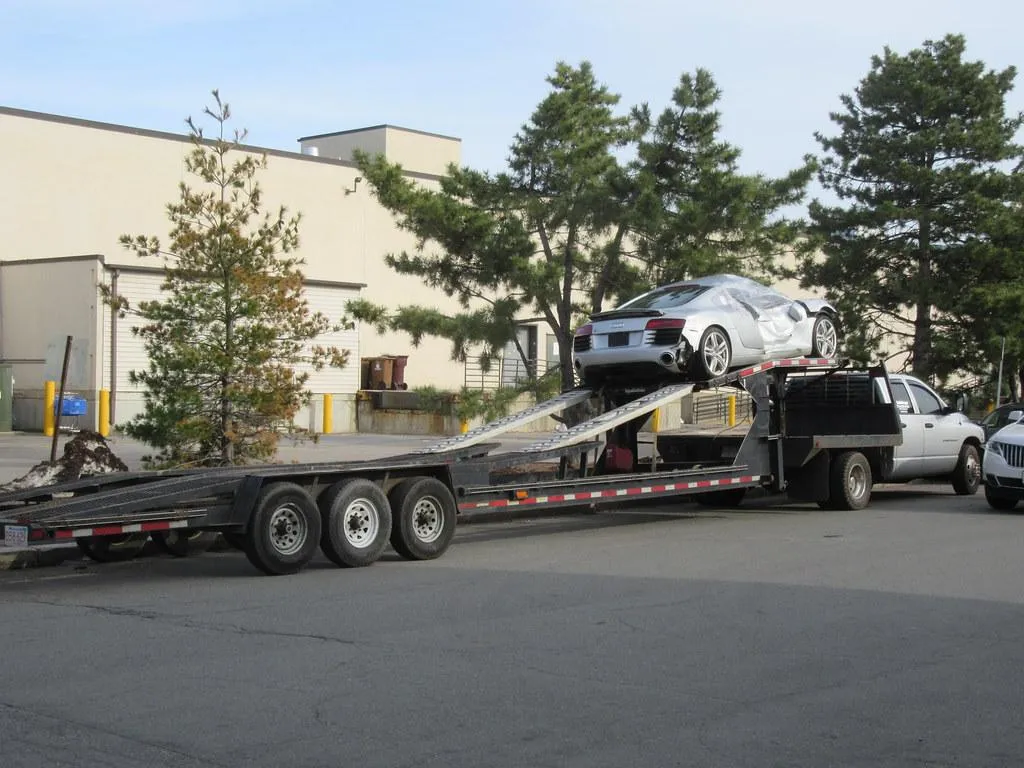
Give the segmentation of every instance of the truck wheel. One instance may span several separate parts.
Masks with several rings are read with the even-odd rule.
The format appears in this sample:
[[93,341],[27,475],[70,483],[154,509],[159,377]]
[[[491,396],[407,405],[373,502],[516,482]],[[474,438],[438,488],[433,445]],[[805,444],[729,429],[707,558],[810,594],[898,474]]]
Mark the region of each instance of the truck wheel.
[[124,534],[112,536],[100,536],[81,538],[76,538],[76,543],[80,551],[92,560],[102,563],[121,562],[133,559],[141,554],[149,538],[148,534],[142,533],[140,534]]
[[389,495],[394,520],[390,536],[390,543],[397,553],[405,559],[424,560],[437,558],[446,551],[454,535],[456,520],[456,509],[454,499],[448,487],[437,479],[426,477],[409,478],[394,487]]
[[310,494],[301,486],[288,482],[276,482],[264,486],[256,500],[246,536],[245,555],[255,567],[269,575],[282,575],[298,572],[315,555],[321,532],[321,520],[318,508]]
[[151,532],[150,536],[156,547],[165,553],[177,557],[183,557],[200,554],[210,549],[216,540],[218,533],[200,530],[179,529],[164,532],[160,531]]
[[966,442],[960,449],[958,461],[952,476],[952,486],[957,495],[972,495],[976,493],[980,484],[980,461],[977,447]]
[[697,494],[695,499],[697,503],[703,506],[726,508],[736,508],[740,506],[746,493],[747,488],[735,488]]
[[841,510],[858,510],[866,507],[870,499],[872,480],[871,468],[864,455],[856,451],[847,451],[834,458],[830,472],[830,508]]
[[322,521],[320,548],[330,560],[340,567],[363,567],[371,564],[379,558],[388,543],[392,525],[391,508],[387,497],[379,485],[367,479],[353,478],[336,483],[323,493],[318,500]]
[[985,488],[985,498],[991,508],[1002,511],[1008,511],[1014,509],[1017,503],[1017,498],[998,495],[991,490],[987,485]]

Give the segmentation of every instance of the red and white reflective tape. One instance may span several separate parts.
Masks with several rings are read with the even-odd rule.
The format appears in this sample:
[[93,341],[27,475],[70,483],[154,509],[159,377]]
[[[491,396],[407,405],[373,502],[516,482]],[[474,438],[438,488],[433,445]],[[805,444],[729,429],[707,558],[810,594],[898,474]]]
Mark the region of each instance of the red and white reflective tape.
[[112,525],[83,528],[58,530],[54,532],[54,539],[67,539],[98,536],[109,536],[133,533],[146,533],[154,531],[162,531],[188,527],[188,520],[173,520],[169,521],[158,521],[121,525]]
[[499,508],[546,504],[556,504],[568,501],[616,498],[694,489],[708,489],[739,484],[751,484],[760,480],[760,476],[741,476],[739,477],[638,486],[542,496],[530,497],[522,499],[503,499],[481,502],[470,502],[459,504],[460,510],[471,510],[487,508]]
[[743,369],[739,372],[738,377],[742,378],[767,370],[774,368],[790,367],[833,366],[837,364],[836,360],[828,358],[795,358],[791,359],[783,359],[775,361],[769,361],[747,368]]

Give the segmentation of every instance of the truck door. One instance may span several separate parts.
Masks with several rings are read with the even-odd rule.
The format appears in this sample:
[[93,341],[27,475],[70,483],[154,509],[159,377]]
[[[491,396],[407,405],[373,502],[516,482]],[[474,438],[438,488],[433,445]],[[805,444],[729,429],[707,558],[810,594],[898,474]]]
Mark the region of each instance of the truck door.
[[909,381],[909,387],[917,408],[924,420],[924,437],[922,474],[942,474],[951,471],[955,468],[959,453],[963,432],[961,425],[963,417],[960,413],[948,413],[945,405],[934,391],[919,382]]
[[920,476],[924,461],[925,423],[926,417],[917,412],[914,402],[905,384],[899,380],[891,380],[892,393],[900,415],[903,443],[894,449],[893,481]]

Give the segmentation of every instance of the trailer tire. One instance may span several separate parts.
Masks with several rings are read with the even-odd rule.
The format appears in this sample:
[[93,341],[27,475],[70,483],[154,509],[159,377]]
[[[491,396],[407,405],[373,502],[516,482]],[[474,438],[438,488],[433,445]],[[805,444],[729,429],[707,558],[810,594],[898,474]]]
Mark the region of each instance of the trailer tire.
[[870,465],[865,456],[857,451],[847,451],[834,457],[830,471],[830,508],[838,510],[859,510],[866,507],[870,499],[872,483],[872,475]]
[[191,529],[178,529],[174,530],[151,532],[150,536],[156,547],[165,553],[175,557],[184,557],[200,554],[210,549],[216,541],[218,534],[214,532]]
[[981,464],[977,447],[969,443],[965,443],[961,447],[957,463],[952,476],[952,487],[957,495],[972,495],[976,493],[980,485],[981,475]]
[[697,494],[695,498],[696,502],[703,506],[726,508],[736,508],[740,506],[746,494],[746,488],[733,488]]
[[456,523],[456,510],[454,498],[446,485],[435,478],[427,477],[416,477],[405,480],[394,487],[389,495],[393,517],[393,522],[390,538],[391,545],[401,557],[411,560],[424,560],[437,558],[447,550],[454,535]]
[[334,484],[319,497],[318,501],[322,522],[320,546],[326,557],[340,567],[365,567],[378,560],[389,542],[392,526],[392,512],[387,496],[377,483],[361,478],[350,478]]
[[288,482],[275,482],[264,486],[257,497],[246,535],[245,553],[250,562],[258,569],[269,575],[283,575],[295,573],[303,568],[314,556],[320,540],[321,520],[317,505],[308,491],[299,485]]
[[92,560],[102,563],[122,562],[133,559],[141,554],[149,538],[149,534],[125,534],[110,536],[98,536],[75,539],[76,543],[80,551]]

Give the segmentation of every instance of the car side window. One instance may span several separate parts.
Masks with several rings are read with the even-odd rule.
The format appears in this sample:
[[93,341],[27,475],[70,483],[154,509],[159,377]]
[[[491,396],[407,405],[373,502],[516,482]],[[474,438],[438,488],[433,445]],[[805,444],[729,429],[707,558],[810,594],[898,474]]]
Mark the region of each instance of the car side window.
[[934,415],[939,413],[944,407],[941,401],[934,393],[918,384],[911,382],[910,386],[919,409],[920,413],[928,415]]
[[899,413],[904,414],[910,414],[915,413],[911,399],[905,384],[903,382],[891,381],[891,388]]

